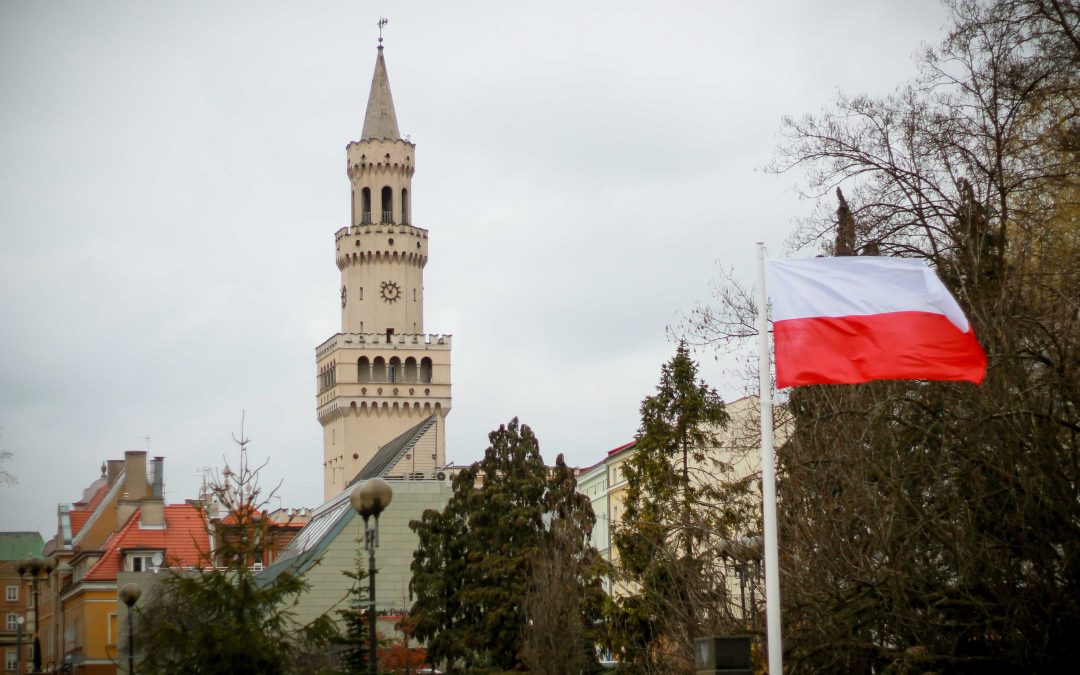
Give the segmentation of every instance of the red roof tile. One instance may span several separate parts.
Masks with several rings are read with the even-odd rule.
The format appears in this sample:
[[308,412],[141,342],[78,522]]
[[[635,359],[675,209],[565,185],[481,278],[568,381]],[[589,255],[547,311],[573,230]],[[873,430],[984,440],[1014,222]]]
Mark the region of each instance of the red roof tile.
[[93,514],[93,512],[88,510],[74,510],[69,512],[72,536],[77,535],[85,524]]
[[210,543],[206,523],[200,510],[187,504],[164,506],[165,529],[143,529],[139,524],[141,510],[136,510],[132,517],[118,530],[113,533],[102,547],[106,554],[88,571],[85,579],[89,581],[113,581],[122,567],[121,553],[128,549],[164,550],[164,567],[177,567],[198,566],[205,562]]

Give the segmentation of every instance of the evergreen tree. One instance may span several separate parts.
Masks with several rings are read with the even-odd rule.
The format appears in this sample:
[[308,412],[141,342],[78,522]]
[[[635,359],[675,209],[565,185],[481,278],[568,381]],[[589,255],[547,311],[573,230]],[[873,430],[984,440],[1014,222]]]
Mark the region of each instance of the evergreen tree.
[[[572,473],[563,466],[555,471],[550,481],[534,433],[515,419],[488,435],[491,443],[482,460],[457,475],[451,499],[442,513],[430,509],[410,525],[420,538],[412,565],[411,589],[416,598],[411,614],[416,623],[415,636],[426,644],[431,661],[448,663],[451,670],[462,667],[471,672],[522,669],[522,654],[527,622],[524,609],[533,579],[533,562],[540,558],[551,535],[545,522],[564,522],[577,529],[577,539],[587,537],[594,520],[588,500],[582,502],[572,488]],[[585,590],[591,581],[583,577],[565,591],[592,597],[596,594]]]
[[693,666],[692,637],[730,630],[740,620],[728,598],[721,553],[725,543],[758,530],[756,506],[749,477],[732,477],[730,459],[720,454],[718,433],[730,420],[719,394],[698,379],[698,371],[686,345],[680,343],[672,359],[663,366],[656,392],[641,403],[641,425],[633,454],[623,464],[628,487],[614,541],[619,553],[617,579],[629,592],[608,604],[613,642],[623,662],[649,672],[679,672]]
[[369,637],[367,602],[369,591],[365,582],[367,576],[359,562],[356,566],[359,571],[343,570],[341,573],[355,581],[349,591],[348,607],[336,610],[344,629],[341,634],[333,638],[333,643],[342,647],[338,661],[340,673],[359,674],[368,673]]

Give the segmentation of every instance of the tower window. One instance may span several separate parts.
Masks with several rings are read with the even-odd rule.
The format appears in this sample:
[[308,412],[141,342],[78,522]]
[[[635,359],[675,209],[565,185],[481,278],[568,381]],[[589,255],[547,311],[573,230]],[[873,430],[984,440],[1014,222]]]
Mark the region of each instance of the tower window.
[[373,364],[371,377],[373,382],[386,382],[386,366],[383,357],[375,357]]
[[393,193],[392,187],[386,186],[382,188],[381,196],[382,218],[381,223],[393,223],[393,207],[392,205]]
[[401,218],[402,224],[409,225],[409,211],[408,190],[403,188],[401,194]]
[[363,356],[358,359],[358,382],[363,383],[371,382],[371,369],[369,359],[365,356]]
[[371,192],[370,188],[366,187],[361,190],[361,210],[362,214],[361,219],[362,224],[369,224],[372,222],[371,217]]
[[420,383],[431,383],[432,379],[432,361],[429,357],[425,357],[421,360],[420,369]]

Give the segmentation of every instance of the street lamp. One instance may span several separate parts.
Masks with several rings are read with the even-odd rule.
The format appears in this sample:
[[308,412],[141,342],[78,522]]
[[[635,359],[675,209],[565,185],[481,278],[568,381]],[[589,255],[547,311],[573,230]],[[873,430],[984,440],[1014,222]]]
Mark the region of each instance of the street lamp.
[[16,662],[16,671],[17,673],[22,671],[22,648],[23,626],[25,621],[25,617],[21,615],[17,617],[17,639]]
[[[392,501],[393,491],[389,483],[380,478],[372,478],[355,487],[350,494],[350,502],[355,511],[364,519],[365,531],[365,548],[369,555],[369,673],[373,675],[377,674],[376,623],[375,549],[378,545],[378,517]],[[369,525],[370,516],[374,516],[374,527]]]
[[36,673],[40,672],[41,663],[38,612],[39,576],[43,571],[46,579],[58,563],[54,557],[50,556],[43,559],[36,557],[25,560],[17,566],[17,571],[20,577],[29,576],[31,583],[34,619],[33,630],[33,668],[32,672]]
[[136,583],[128,583],[121,588],[119,594],[121,599],[128,609],[127,622],[128,622],[129,642],[128,649],[129,675],[134,675],[134,638],[133,631],[134,621],[133,606],[138,600],[141,594],[141,589]]

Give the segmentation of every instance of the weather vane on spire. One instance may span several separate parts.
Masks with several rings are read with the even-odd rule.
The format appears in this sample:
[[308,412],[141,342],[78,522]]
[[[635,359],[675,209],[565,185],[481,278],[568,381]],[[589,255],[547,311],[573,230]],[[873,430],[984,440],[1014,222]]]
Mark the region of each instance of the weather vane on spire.
[[378,41],[381,47],[383,41],[382,32],[383,27],[388,24],[388,19],[384,17],[380,17],[379,22],[378,20],[379,36]]

